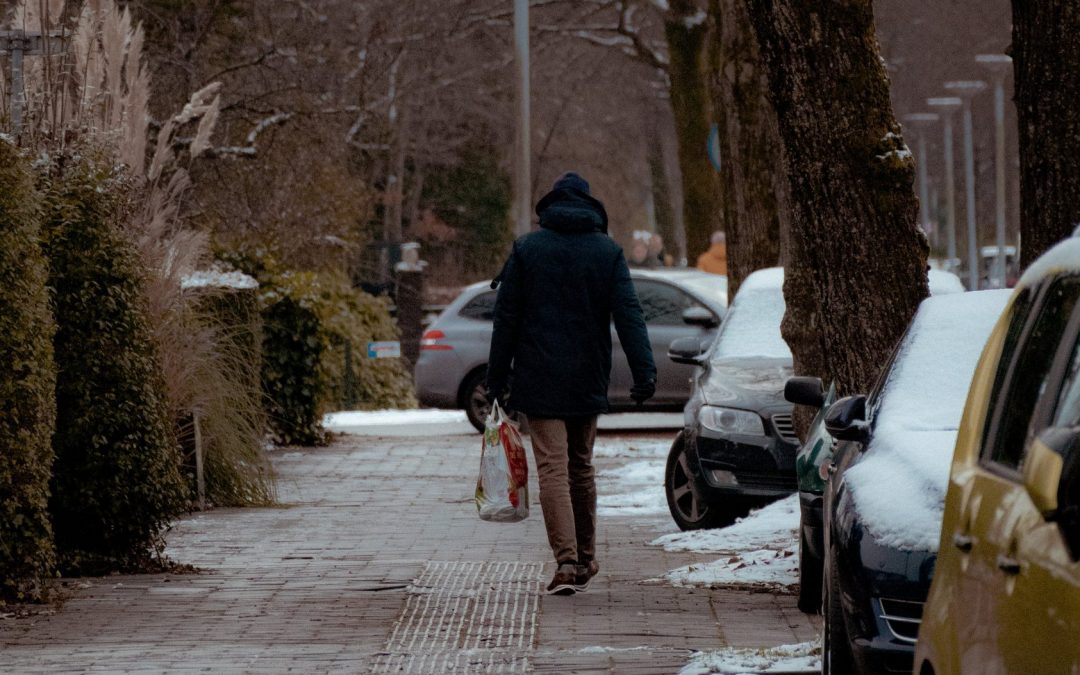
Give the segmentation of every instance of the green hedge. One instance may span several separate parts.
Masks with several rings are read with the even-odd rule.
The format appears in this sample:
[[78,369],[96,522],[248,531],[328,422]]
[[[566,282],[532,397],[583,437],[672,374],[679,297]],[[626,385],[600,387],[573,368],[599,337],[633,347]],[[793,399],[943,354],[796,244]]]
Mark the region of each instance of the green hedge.
[[[276,441],[285,444],[317,445],[325,440],[321,420],[326,412],[341,408],[346,398],[354,399],[360,407],[373,408],[412,407],[416,406],[411,377],[401,361],[396,359],[374,361],[366,359],[367,342],[398,339],[398,332],[386,302],[352,288],[345,279],[327,273],[291,272],[276,274],[264,271],[261,279],[264,326],[263,387],[270,404],[270,425]],[[346,372],[346,344],[352,352],[352,372]]]
[[55,374],[52,351],[53,324],[45,284],[48,270],[39,245],[40,214],[38,195],[26,161],[10,143],[0,139],[0,539],[0,600],[40,600],[44,593],[43,583],[55,566],[48,510],[48,486],[53,462],[52,439],[55,416]]
[[137,251],[121,229],[129,216],[126,198],[132,191],[104,167],[89,160],[75,160],[47,181],[46,244],[57,329],[54,345],[58,371],[56,391],[57,421],[54,448],[56,457],[50,506],[57,549],[62,569],[71,573],[101,573],[111,570],[140,568],[162,547],[162,533],[172,519],[185,510],[185,487],[179,471],[179,451],[165,401],[163,378],[148,323],[143,270]]

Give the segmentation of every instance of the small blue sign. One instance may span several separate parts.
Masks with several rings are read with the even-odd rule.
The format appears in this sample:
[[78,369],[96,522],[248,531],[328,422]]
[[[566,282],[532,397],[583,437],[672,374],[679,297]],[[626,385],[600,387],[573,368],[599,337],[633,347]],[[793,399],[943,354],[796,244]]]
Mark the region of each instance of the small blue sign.
[[382,342],[369,342],[367,346],[368,357],[373,359],[392,358],[400,358],[401,354],[400,341],[384,341]]

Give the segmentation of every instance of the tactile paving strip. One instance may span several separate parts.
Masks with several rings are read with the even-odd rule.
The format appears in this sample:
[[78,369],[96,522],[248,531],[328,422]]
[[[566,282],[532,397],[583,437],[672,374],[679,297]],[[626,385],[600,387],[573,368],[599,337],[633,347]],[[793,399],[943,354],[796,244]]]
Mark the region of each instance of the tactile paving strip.
[[373,669],[373,673],[511,673],[529,671],[529,654],[534,649],[543,564],[512,562],[432,562],[427,563],[422,573],[408,589],[409,597]]

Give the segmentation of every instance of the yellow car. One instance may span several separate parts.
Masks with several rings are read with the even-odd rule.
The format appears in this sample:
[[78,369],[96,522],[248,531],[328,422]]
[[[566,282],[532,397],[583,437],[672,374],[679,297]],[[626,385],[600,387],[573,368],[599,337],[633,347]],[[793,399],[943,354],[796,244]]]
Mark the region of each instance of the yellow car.
[[1080,238],[1061,243],[1033,264],[1022,278],[986,346],[971,385],[953,459],[934,578],[918,634],[915,674],[1013,673],[1024,674],[1080,673]]

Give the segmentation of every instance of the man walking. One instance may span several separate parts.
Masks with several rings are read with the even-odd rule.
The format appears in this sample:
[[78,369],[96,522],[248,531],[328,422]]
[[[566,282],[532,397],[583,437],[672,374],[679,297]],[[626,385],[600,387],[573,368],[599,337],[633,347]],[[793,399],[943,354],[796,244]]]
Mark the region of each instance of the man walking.
[[602,203],[591,196],[586,180],[569,172],[558,179],[551,190],[536,206],[541,230],[518,238],[500,276],[488,366],[488,396],[505,402],[509,386],[511,408],[526,414],[538,471],[541,504],[550,545],[559,566],[546,592],[567,595],[586,590],[599,568],[595,557],[596,493],[592,453],[598,415],[606,412],[612,353],[610,325],[613,320],[635,381],[630,396],[640,404],[655,394],[656,371],[641,309],[621,249],[607,234],[607,215]]

